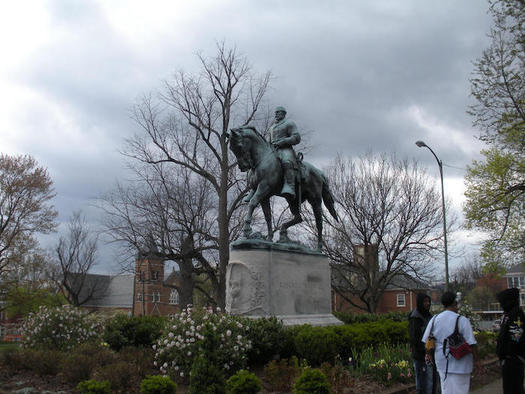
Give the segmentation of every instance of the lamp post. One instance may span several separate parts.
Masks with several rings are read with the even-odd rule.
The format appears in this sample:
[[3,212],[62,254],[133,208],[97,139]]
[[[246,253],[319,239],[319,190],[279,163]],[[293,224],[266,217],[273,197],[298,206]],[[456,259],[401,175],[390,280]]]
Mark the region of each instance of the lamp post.
[[445,266],[445,281],[446,291],[450,290],[449,289],[449,281],[448,258],[447,238],[446,221],[445,198],[444,194],[443,171],[443,167],[442,162],[437,156],[431,148],[422,141],[416,141],[416,145],[419,147],[424,147],[428,148],[435,158],[438,164],[440,173],[441,183],[442,205],[443,228],[444,242]]

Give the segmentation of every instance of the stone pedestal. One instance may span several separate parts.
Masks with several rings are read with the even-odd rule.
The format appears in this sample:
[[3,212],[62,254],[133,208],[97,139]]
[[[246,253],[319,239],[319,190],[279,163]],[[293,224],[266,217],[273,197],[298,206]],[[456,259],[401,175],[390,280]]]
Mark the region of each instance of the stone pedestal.
[[250,317],[262,317],[275,316],[286,325],[309,324],[317,326],[343,324],[331,314],[330,268],[328,258],[320,253],[310,253],[286,250],[279,250],[271,242],[267,248],[232,248],[227,272],[226,311],[233,314],[244,315]]

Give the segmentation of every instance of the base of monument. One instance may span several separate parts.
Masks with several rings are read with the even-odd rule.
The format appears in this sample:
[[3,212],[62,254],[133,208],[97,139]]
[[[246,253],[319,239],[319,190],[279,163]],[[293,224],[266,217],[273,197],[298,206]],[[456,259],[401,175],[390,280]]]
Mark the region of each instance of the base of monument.
[[237,244],[232,248],[226,276],[226,311],[232,314],[241,315],[251,318],[257,318],[275,316],[287,326],[306,324],[317,326],[340,325],[340,321],[331,314],[331,284],[330,265],[327,257],[318,252],[299,250],[281,249],[281,245],[259,242],[255,245],[246,243]]
[[285,326],[290,326],[308,324],[314,326],[324,326],[341,325],[344,323],[339,320],[332,314],[319,314],[317,315],[298,315],[280,316],[276,316],[277,319],[282,321]]

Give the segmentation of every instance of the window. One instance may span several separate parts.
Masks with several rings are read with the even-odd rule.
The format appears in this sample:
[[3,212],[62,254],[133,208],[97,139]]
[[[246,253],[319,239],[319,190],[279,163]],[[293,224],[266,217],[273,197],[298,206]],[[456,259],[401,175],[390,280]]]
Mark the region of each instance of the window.
[[138,292],[140,293],[137,293],[137,301],[142,301],[142,293]]
[[507,282],[508,288],[525,288],[525,276],[516,276],[514,277],[509,277],[507,278]]
[[151,274],[151,279],[154,280],[158,280],[159,272],[157,271],[152,271]]
[[177,290],[175,289],[171,289],[169,300],[169,304],[170,304],[174,305],[179,304],[179,295]]
[[157,293],[152,293],[152,300],[155,304],[155,302],[160,302],[160,292],[155,292]]
[[397,307],[404,307],[406,306],[405,299],[405,294],[397,294]]
[[144,277],[144,273],[143,271],[139,271],[138,274],[138,278],[136,279],[140,282],[143,282],[145,278]]
[[524,306],[525,304],[525,293],[520,293],[520,306]]

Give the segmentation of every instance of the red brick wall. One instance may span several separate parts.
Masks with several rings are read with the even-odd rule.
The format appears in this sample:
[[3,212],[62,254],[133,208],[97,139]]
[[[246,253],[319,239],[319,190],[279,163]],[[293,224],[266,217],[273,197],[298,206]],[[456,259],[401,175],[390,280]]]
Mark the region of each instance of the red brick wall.
[[[383,293],[383,297],[380,301],[376,313],[398,312],[409,312],[416,307],[416,301],[417,293],[418,292],[400,289],[398,290],[388,290]],[[332,310],[339,312],[364,313],[363,309],[359,309],[352,305],[339,295],[332,291]],[[397,305],[397,294],[405,294],[405,306],[399,307]],[[350,298],[356,303],[360,305],[365,305],[356,297]]]
[[[156,315],[163,316],[179,312],[180,309],[178,304],[169,304],[171,288],[163,286],[164,276],[164,263],[160,260],[152,259],[136,260],[136,267],[134,287],[133,316],[146,315]],[[160,300],[155,296],[160,292]],[[142,296],[142,301],[139,297],[139,292]],[[154,272],[158,272],[156,278]]]

